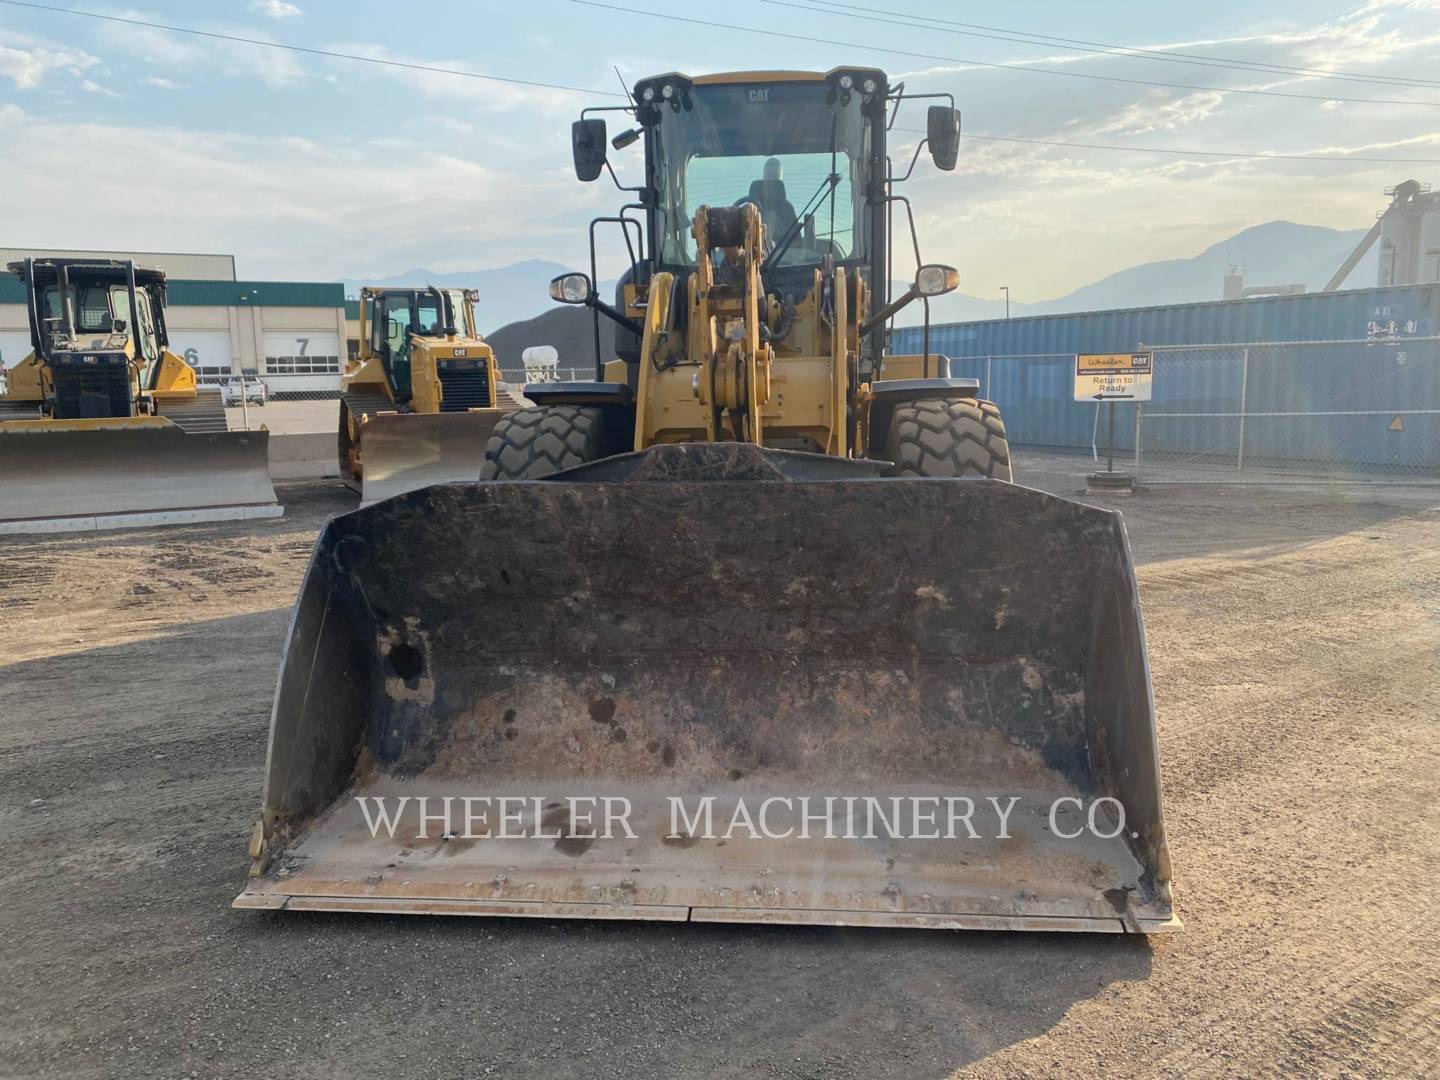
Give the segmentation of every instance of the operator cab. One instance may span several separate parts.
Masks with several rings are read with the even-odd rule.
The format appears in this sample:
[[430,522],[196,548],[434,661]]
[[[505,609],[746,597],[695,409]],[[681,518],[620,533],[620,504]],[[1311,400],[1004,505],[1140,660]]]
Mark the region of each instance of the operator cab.
[[57,419],[122,417],[135,415],[137,394],[152,387],[167,340],[164,323],[165,277],[159,269],[137,267],[129,260],[27,259],[8,266],[24,282],[34,358],[47,368],[46,411]]
[[[697,253],[694,224],[700,209],[755,204],[764,228],[761,286],[770,310],[779,313],[774,325],[788,332],[799,304],[814,292],[817,271],[827,283],[839,268],[856,297],[864,294],[872,316],[864,323],[861,368],[868,373],[886,349],[885,322],[913,299],[928,298],[954,288],[954,270],[939,266],[927,275],[912,234],[916,282],[907,294],[889,301],[891,262],[889,220],[900,202],[913,235],[907,200],[892,189],[910,176],[896,175],[887,153],[887,130],[902,100],[944,98],[949,103],[929,105],[925,138],[915,148],[916,158],[925,145],[940,170],[953,170],[961,121],[950,94],[909,94],[877,68],[837,68],[827,72],[742,72],[689,78],[679,73],[666,73],[636,83],[631,107],[588,109],[572,127],[572,147],[577,178],[592,181],[609,168],[607,146],[618,150],[644,139],[644,181],[637,188],[639,199],[617,216],[592,222],[592,268],[595,223],[618,222],[625,233],[632,268],[622,278],[614,306],[594,295],[592,275],[567,274],[552,285],[552,298],[564,303],[583,303],[617,324],[616,353],[631,364],[638,353],[639,314],[645,290],[655,272],[674,274],[682,292],[700,259],[710,259],[717,281],[727,278],[723,249]],[[632,113],[639,126],[608,139],[605,120],[588,114],[613,110]],[[643,241],[638,250],[630,243],[632,227]],[[597,378],[600,377],[598,321],[596,330]]]
[[468,338],[474,336],[473,303],[477,295],[471,290],[453,289],[444,290],[431,287],[422,289],[393,288],[366,290],[373,303],[370,330],[370,352],[379,358],[398,397],[405,400],[412,392],[412,338],[442,339],[455,335]]

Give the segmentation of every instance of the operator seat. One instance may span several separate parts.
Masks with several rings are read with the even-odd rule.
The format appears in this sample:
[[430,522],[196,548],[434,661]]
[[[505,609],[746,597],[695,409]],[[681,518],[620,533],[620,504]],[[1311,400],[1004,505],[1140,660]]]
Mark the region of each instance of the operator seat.
[[749,202],[755,204],[760,211],[771,244],[775,243],[794,225],[797,216],[792,204],[787,200],[781,162],[775,158],[769,158],[764,165],[762,178],[751,182],[747,197],[736,202],[736,206]]

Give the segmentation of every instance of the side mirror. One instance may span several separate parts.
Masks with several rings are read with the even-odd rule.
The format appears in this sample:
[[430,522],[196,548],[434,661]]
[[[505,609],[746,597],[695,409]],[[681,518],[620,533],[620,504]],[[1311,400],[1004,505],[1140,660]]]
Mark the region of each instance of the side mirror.
[[958,288],[959,280],[958,269],[941,264],[926,264],[918,269],[914,287],[917,295],[925,297],[933,297],[946,294]]
[[578,179],[586,183],[597,179],[606,162],[606,125],[604,120],[599,118],[588,118],[575,121],[572,125],[572,150],[575,172]]
[[593,298],[593,287],[588,275],[581,273],[569,273],[558,276],[552,280],[549,286],[549,292],[552,299],[560,303],[571,304],[588,304]]
[[928,108],[927,127],[928,143],[932,159],[936,167],[944,171],[954,170],[958,154],[961,120],[959,111],[948,106],[933,105]]
[[624,149],[638,141],[642,134],[642,130],[638,128],[631,128],[616,135],[611,141],[611,147],[618,151]]

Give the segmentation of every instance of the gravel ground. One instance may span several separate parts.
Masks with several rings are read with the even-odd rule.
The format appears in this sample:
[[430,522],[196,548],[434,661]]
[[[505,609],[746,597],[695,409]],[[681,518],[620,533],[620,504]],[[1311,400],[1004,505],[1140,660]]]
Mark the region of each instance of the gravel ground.
[[[244,883],[246,841],[258,806],[270,697],[289,607],[319,524],[354,499],[331,484],[282,488],[288,515],[279,521],[0,542],[0,824],[11,839],[0,882],[0,1076],[545,1077],[895,1077],[1097,1075],[1436,1075],[1440,1049],[1440,947],[1429,918],[1439,882],[1440,493],[1421,489],[1168,487],[1120,501],[1135,546],[1153,668],[1170,833],[1184,933],[1160,938],[279,914],[234,911],[227,905]],[[1034,455],[1020,462],[1024,481],[1073,496],[1086,461]]]

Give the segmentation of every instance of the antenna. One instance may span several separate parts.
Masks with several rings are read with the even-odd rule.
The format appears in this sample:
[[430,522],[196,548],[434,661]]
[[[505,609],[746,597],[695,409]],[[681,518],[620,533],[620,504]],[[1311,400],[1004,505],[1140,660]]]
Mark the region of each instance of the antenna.
[[625,94],[633,109],[636,104],[628,86],[625,81],[617,65],[611,65],[615,72]]

